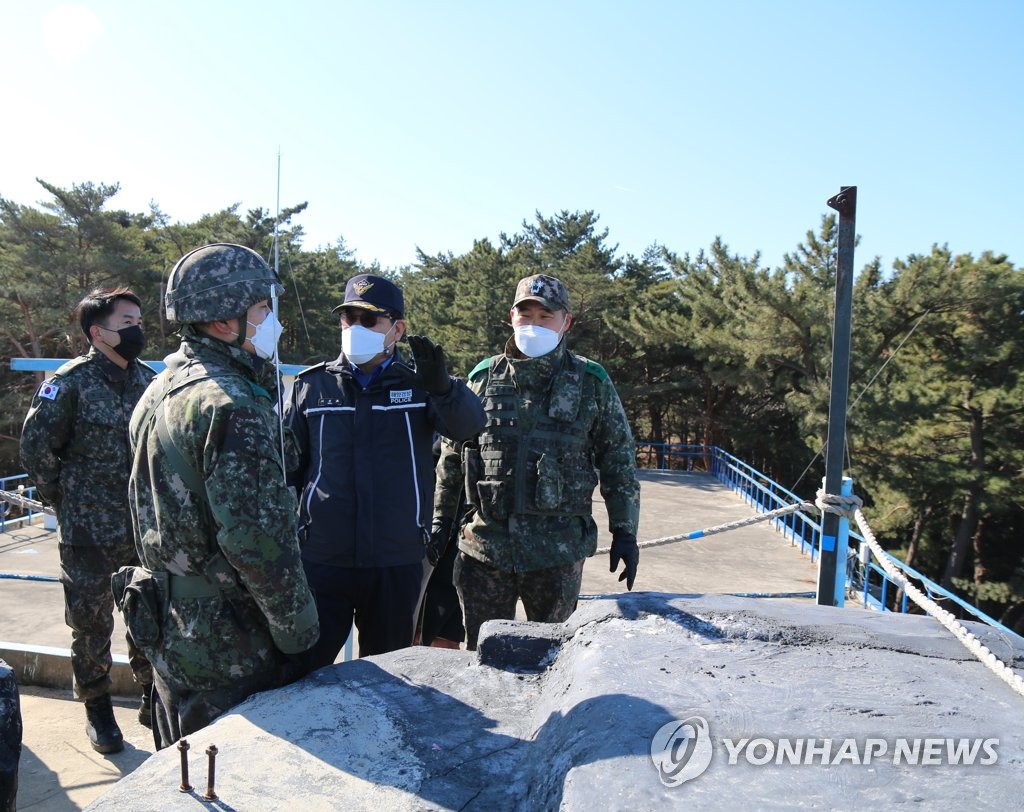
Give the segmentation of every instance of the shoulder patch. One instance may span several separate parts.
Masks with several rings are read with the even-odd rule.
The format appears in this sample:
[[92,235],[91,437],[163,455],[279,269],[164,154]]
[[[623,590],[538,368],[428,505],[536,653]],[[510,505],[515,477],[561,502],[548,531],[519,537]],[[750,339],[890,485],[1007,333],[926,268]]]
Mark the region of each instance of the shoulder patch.
[[585,360],[585,366],[586,372],[596,377],[601,381],[605,381],[609,379],[609,373],[599,364],[590,360]]
[[50,400],[52,401],[56,399],[60,389],[60,386],[49,381],[44,381],[37,391],[37,396],[41,398]]
[[492,356],[485,359],[478,363],[471,371],[468,376],[468,379],[472,379],[479,373],[490,368],[494,360],[500,356]]
[[328,362],[325,361],[303,369],[299,371],[296,375],[296,377],[301,377],[316,371],[322,369],[326,368]]

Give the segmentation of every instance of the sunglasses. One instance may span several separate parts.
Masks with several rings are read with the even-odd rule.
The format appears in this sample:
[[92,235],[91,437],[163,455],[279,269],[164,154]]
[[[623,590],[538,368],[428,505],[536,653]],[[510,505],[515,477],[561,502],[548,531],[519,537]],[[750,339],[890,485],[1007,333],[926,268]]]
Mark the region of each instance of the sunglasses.
[[356,308],[342,310],[340,316],[340,324],[343,326],[352,326],[359,324],[365,328],[372,329],[377,325],[378,319],[386,319],[390,321],[394,320],[391,314],[384,313],[379,314]]

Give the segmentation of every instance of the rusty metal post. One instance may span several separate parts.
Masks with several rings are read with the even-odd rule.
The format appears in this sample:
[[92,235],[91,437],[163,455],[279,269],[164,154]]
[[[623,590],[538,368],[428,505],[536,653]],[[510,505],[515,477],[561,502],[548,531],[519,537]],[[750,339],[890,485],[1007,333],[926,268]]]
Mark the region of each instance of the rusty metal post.
[[[841,486],[846,433],[852,323],[853,261],[856,236],[855,227],[857,186],[843,186],[839,193],[827,201],[827,205],[839,212],[834,327],[824,493],[839,496]],[[846,560],[838,561],[837,545],[839,518],[835,513],[823,512],[816,601],[818,605],[837,606],[836,595],[845,588]],[[843,586],[838,583],[839,577],[843,579]]]
[[215,745],[210,745],[207,749],[208,763],[207,789],[203,797],[207,800],[216,800],[217,796],[214,789],[215,781],[215,761],[218,750]]
[[178,749],[180,753],[181,771],[181,782],[179,787],[179,791],[184,792],[189,792],[193,789],[189,782],[188,761],[187,754],[190,746],[185,738],[179,741]]

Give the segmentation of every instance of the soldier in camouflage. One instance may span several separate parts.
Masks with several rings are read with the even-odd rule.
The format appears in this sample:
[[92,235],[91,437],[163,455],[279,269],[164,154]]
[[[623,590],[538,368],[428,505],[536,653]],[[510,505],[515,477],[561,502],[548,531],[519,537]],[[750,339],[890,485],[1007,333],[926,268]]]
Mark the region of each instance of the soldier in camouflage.
[[521,599],[530,621],[563,622],[575,610],[585,559],[596,551],[597,528],[592,515],[592,492],[599,481],[612,533],[611,572],[623,561],[625,566],[620,578],[632,590],[639,557],[636,535],[639,512],[639,484],[636,476],[633,439],[621,402],[604,368],[567,350],[563,336],[572,322],[566,287],[556,278],[541,274],[520,279],[510,315],[514,333],[502,354],[484,360],[469,375],[469,386],[481,399],[489,421],[475,441],[445,445],[438,467],[432,538],[443,539],[451,529],[462,489],[471,509],[462,518],[454,577],[463,609],[468,649],[475,649],[481,624],[488,619],[514,619],[517,599]]
[[[295,676],[291,658],[309,649],[319,638],[318,614],[301,565],[296,536],[297,501],[284,482],[275,413],[274,352],[281,328],[267,298],[282,290],[274,273],[256,253],[239,245],[211,244],[186,254],[170,273],[165,300],[166,318],[183,323],[181,346],[138,404],[130,425],[134,457],[129,494],[139,556],[144,566],[113,586],[130,629],[139,628],[154,667],[154,737],[159,749],[198,729],[255,692],[281,686]],[[130,600],[134,587],[149,600]]]
[[19,693],[13,670],[4,660],[0,658],[0,812],[16,812],[17,806],[18,772],[20,757],[22,751],[23,725]]
[[[115,720],[109,695],[114,605],[110,590],[110,577],[119,567],[137,562],[127,508],[127,484],[131,461],[127,431],[131,414],[155,372],[137,360],[144,346],[140,299],[129,289],[93,290],[76,308],[77,319],[91,347],[88,353],[64,364],[38,389],[24,423],[20,445],[21,462],[43,500],[55,507],[66,620],[72,631],[71,657],[74,695],[86,702],[87,734],[94,749],[104,754],[122,750],[123,736]],[[129,662],[145,697],[138,717],[143,724],[149,723],[148,693],[152,678],[149,663],[128,636]]]

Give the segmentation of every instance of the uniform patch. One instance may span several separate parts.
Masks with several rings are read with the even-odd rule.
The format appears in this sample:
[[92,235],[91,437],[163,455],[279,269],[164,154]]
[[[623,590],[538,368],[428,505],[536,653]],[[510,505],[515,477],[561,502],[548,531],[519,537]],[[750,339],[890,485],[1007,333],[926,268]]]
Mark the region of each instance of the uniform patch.
[[412,392],[411,388],[406,390],[390,390],[390,402],[393,406],[395,404],[412,403]]
[[41,383],[41,385],[37,393],[38,397],[48,399],[52,401],[56,399],[60,389],[59,385],[48,382]]

